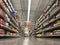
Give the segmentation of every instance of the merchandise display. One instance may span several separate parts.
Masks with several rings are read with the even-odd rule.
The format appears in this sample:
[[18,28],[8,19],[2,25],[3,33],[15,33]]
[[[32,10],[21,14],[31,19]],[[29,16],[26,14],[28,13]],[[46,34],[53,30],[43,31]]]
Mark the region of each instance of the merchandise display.
[[12,4],[10,0],[0,0],[0,36],[19,36],[18,31],[19,29],[17,24],[15,23],[18,23],[18,20],[19,19],[15,18],[16,17],[15,14],[16,16],[15,11]]
[[35,35],[39,37],[43,35],[41,34],[37,34],[38,35]]
[[46,31],[45,36],[52,36],[53,34],[53,32],[47,32]]
[[52,33],[55,35],[60,35],[60,30],[56,30]]
[[4,30],[2,29],[0,29],[0,36],[4,36],[5,34]]
[[[35,29],[32,31],[37,30],[37,31],[35,31],[35,34],[37,34],[36,36],[39,37],[39,34],[42,34],[43,33],[43,35],[40,36],[41,37],[41,36],[47,36],[48,37],[48,36],[54,36],[55,35],[55,36],[58,35],[60,32],[59,30],[60,29],[60,1],[59,0],[52,1],[52,3],[50,4],[50,6],[47,6],[48,8],[46,8],[46,10],[44,10],[45,13],[40,15],[41,17],[38,19],[38,21],[36,22]],[[55,35],[55,34],[57,34]],[[39,22],[39,23],[38,23]],[[44,32],[44,33],[43,32]],[[37,36],[38,35],[38,36]]]
[[58,20],[55,22],[55,26],[60,26],[60,20]]
[[4,20],[0,18],[0,25],[6,25],[6,24]]

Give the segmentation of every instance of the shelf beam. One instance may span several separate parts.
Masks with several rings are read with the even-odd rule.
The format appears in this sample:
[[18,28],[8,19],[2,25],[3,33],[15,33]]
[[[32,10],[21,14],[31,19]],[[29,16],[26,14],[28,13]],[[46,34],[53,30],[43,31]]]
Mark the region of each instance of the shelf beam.
[[53,31],[59,29],[60,29],[60,26],[56,26],[56,27],[47,28],[43,30],[38,30],[40,31],[36,32],[37,34],[40,33],[49,31]]
[[17,29],[18,32],[18,27],[13,24],[12,22],[8,22],[9,24],[13,26],[13,27]]
[[13,30],[8,27],[1,25],[0,24],[0,28],[4,29],[6,31],[13,33],[17,33],[17,32]]
[[42,24],[41,22],[38,27],[36,29],[40,27],[44,22],[50,19],[54,16],[59,13],[60,9],[60,7],[58,7],[54,13],[55,14],[53,14],[48,18],[43,21],[42,20]]

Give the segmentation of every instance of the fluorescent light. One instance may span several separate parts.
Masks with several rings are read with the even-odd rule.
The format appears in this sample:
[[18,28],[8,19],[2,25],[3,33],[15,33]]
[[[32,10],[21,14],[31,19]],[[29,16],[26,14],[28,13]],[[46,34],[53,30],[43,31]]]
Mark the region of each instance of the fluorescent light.
[[28,10],[27,21],[29,21],[30,12],[31,4],[31,0],[28,0]]

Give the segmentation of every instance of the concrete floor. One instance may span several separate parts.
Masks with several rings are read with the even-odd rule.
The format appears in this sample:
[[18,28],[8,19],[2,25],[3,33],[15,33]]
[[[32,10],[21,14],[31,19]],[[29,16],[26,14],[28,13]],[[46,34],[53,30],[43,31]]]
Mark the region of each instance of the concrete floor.
[[50,39],[38,38],[31,38],[25,37],[27,38],[18,38],[6,39],[0,39],[0,45],[60,45],[60,39]]

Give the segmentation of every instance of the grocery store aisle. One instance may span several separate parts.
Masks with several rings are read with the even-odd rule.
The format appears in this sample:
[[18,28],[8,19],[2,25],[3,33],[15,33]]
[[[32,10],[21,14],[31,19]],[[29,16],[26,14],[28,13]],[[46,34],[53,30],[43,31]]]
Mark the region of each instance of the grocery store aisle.
[[46,39],[36,38],[38,39],[34,38],[36,39],[32,38],[15,38],[13,39],[0,39],[0,45],[60,45],[60,39]]

